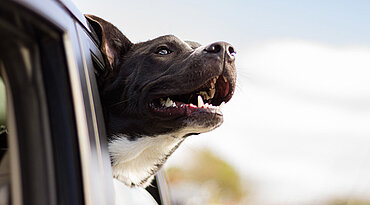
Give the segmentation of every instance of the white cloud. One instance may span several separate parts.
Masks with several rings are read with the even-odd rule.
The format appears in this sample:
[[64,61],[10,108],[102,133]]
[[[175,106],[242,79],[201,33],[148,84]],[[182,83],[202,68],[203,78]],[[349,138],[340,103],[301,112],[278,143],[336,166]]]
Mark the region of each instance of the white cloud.
[[322,93],[326,93],[339,96],[346,95],[353,97],[360,95],[364,92],[369,93],[370,90],[368,77],[370,73],[370,60],[369,55],[370,51],[370,47],[332,47],[311,42],[295,41],[288,41],[283,41],[273,42],[247,50],[245,58],[241,60],[241,64],[248,68],[248,72],[252,73],[263,80],[272,80],[274,84],[279,83],[296,88],[292,90],[302,90],[310,92]]

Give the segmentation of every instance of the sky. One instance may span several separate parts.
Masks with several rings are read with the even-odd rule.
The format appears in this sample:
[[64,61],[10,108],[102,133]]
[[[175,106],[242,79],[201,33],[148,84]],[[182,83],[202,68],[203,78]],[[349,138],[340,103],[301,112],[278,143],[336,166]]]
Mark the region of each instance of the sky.
[[239,47],[253,43],[268,40],[292,38],[311,40],[341,45],[356,44],[370,44],[370,28],[369,15],[370,2],[365,0],[350,1],[336,0],[319,1],[321,0],[301,1],[287,0],[279,1],[263,0],[257,1],[241,0],[221,1],[217,0],[191,1],[168,0],[158,1],[147,1],[141,0],[133,1],[111,0],[100,1],[96,0],[75,0],[75,4],[84,12],[91,13],[101,16],[117,25],[133,42],[143,41],[170,33],[177,35],[182,38],[198,40],[201,44],[214,40],[227,40]]
[[188,138],[170,159],[169,164],[175,164],[194,147],[209,147],[237,168],[253,189],[249,204],[273,205],[278,204],[325,204],[327,200],[338,198],[353,199],[370,199],[370,98],[370,1],[313,0],[309,1],[269,1],[265,0],[255,1],[244,0],[218,1],[207,0],[203,1],[162,1],[74,0],[75,4],[83,12],[97,15],[113,23],[133,42],[145,41],[162,35],[173,34],[185,40],[191,40],[206,44],[218,41],[227,41],[235,47],[238,76],[237,88],[234,97],[223,109],[225,121],[221,127],[212,132]]

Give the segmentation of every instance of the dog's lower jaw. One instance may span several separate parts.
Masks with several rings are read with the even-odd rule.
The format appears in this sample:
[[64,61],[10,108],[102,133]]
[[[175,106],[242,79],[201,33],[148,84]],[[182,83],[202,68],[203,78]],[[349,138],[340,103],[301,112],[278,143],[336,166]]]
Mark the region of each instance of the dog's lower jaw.
[[155,174],[162,166],[168,158],[171,155],[190,133],[202,133],[210,131],[218,127],[221,123],[211,127],[207,127],[185,128],[179,131],[172,133],[163,135],[151,136],[145,136],[138,138],[135,140],[129,140],[130,138],[122,134],[112,136],[112,140],[108,144],[110,154],[112,162],[113,177],[124,183],[126,185],[132,187],[137,186],[145,188],[150,184]]

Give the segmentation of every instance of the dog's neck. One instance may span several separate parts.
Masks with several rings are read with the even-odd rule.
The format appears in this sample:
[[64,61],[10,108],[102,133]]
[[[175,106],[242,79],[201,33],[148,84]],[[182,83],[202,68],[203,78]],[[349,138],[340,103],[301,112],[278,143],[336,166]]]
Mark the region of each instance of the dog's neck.
[[145,187],[150,184],[155,174],[161,167],[167,159],[176,149],[181,143],[185,139],[181,133],[177,133],[176,135],[171,134],[165,135],[139,137],[135,140],[129,140],[130,138],[121,134],[113,136],[111,141],[109,143],[109,150],[112,162],[113,176],[124,183],[128,186],[138,186]]

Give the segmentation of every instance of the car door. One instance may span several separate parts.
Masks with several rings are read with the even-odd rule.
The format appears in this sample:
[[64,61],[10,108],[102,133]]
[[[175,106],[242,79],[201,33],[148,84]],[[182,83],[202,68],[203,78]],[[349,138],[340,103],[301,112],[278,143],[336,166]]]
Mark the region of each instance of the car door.
[[90,37],[85,35],[88,28],[85,18],[62,2],[47,0],[39,1],[1,1],[0,6],[0,64],[1,76],[6,88],[7,112],[8,150],[10,157],[10,200],[12,204],[114,204],[112,180],[102,117],[98,95],[97,87],[94,81],[94,72],[92,56],[96,57],[97,64],[102,63],[102,58],[96,46],[88,47],[91,43]]

